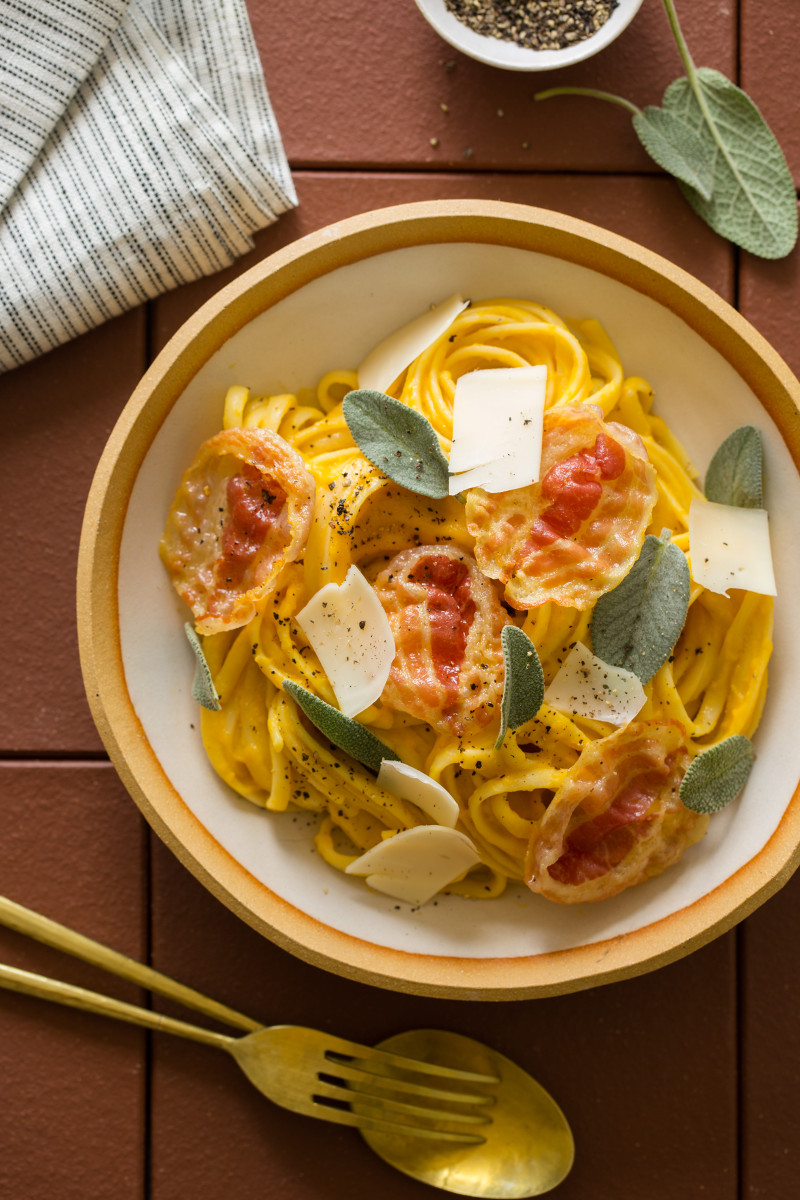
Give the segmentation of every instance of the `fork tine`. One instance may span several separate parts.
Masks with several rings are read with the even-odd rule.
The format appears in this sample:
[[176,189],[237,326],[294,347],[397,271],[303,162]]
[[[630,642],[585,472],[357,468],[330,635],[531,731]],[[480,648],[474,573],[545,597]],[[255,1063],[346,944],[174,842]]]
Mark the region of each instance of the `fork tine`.
[[[405,1094],[420,1098],[435,1100],[443,1100],[461,1105],[486,1106],[496,1103],[496,1097],[487,1093],[469,1092],[452,1089],[436,1088],[406,1079],[396,1078],[382,1071],[376,1073],[356,1062],[344,1060],[331,1063],[331,1074],[352,1084],[370,1083],[370,1094],[378,1095],[386,1091]],[[328,1074],[319,1073],[318,1078],[327,1078]],[[363,1091],[363,1088],[353,1087],[353,1091]]]
[[[417,1110],[420,1116],[415,1118],[413,1110],[418,1106],[406,1105],[398,1100],[393,1106],[380,1098],[376,1104],[365,1103],[364,1099],[344,1086],[316,1079],[304,1070],[283,1072],[279,1094],[273,1097],[281,1106],[301,1114],[362,1129],[468,1144],[482,1144],[486,1139],[478,1133],[465,1131],[464,1126],[489,1123],[469,1114],[461,1115],[450,1112],[440,1113],[420,1106]],[[440,1116],[449,1128],[438,1128]],[[428,1123],[420,1124],[422,1118]]]
[[436,1063],[394,1054],[355,1043],[330,1035],[325,1035],[325,1057],[331,1062],[338,1062],[343,1059],[373,1074],[385,1074],[393,1079],[397,1072],[429,1075],[466,1083],[496,1084],[500,1082],[499,1077],[445,1066]]
[[324,1097],[348,1104],[352,1112],[367,1116],[409,1116],[423,1119],[429,1122],[443,1122],[462,1124],[483,1125],[491,1123],[491,1118],[484,1114],[462,1113],[455,1113],[451,1110],[439,1109],[409,1103],[373,1093],[337,1084],[323,1080],[314,1090],[314,1100]]
[[483,1145],[486,1139],[479,1134],[435,1129],[429,1126],[416,1126],[396,1121],[391,1121],[328,1106],[320,1103],[313,1108],[308,1108],[301,1110],[307,1115],[331,1122],[369,1131],[382,1132],[403,1136],[470,1145]]

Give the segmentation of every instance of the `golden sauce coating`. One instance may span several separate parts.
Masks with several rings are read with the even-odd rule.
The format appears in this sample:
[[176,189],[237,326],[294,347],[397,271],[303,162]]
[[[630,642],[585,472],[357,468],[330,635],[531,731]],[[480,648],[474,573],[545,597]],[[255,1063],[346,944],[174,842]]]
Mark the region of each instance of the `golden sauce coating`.
[[685,732],[677,722],[638,721],[586,746],[574,767],[570,770],[548,806],[530,846],[526,862],[526,882],[533,892],[565,904],[605,899],[664,870],[705,833],[709,819],[684,808],[679,795],[680,784],[690,760]]
[[656,499],[656,474],[636,433],[617,422],[605,422],[596,407],[574,405],[551,409],[544,416],[541,479],[527,487],[493,495],[477,488],[467,492],[466,517],[469,531],[476,539],[475,555],[483,574],[504,582],[506,599],[518,609],[530,609],[549,601],[579,609],[587,608],[622,579],[637,558]]
[[301,555],[309,530],[315,502],[315,482],[299,454],[281,437],[269,430],[234,428],[220,432],[204,443],[183,477],[170,510],[159,551],[177,592],[192,610],[198,632],[208,634],[241,627],[253,617],[257,602],[271,591],[283,566]]
[[381,700],[388,706],[429,722],[435,729],[460,735],[471,721],[486,727],[499,712],[503,677],[502,627],[510,621],[491,583],[482,576],[471,556],[454,546],[445,544],[417,547],[397,554],[375,581],[375,590],[388,616],[397,651]]
[[[377,787],[373,772],[337,752],[324,732],[312,727],[282,685],[291,679],[332,704],[333,687],[307,649],[295,616],[319,589],[357,565],[372,581],[381,570],[380,591],[397,639],[397,660],[382,698],[359,718],[407,764],[429,774],[452,794],[484,864],[448,889],[480,900],[500,896],[509,882],[528,880],[545,898],[563,901],[600,898],[656,873],[702,835],[708,821],[674,805],[680,774],[690,759],[734,733],[752,737],[764,707],[772,639],[772,597],[736,592],[729,600],[697,586],[675,651],[646,686],[648,721],[686,731],[665,791],[653,801],[646,778],[626,796],[604,798],[605,763],[642,750],[631,729],[607,736],[607,726],[547,706],[494,749],[503,673],[500,633],[508,618],[501,596],[527,612],[521,625],[535,646],[548,682],[576,640],[591,645],[592,604],[632,566],[646,531],[673,530],[673,543],[688,552],[688,511],[700,491],[698,473],[657,407],[646,379],[626,375],[615,348],[597,320],[567,322],[541,304],[504,298],[472,303],[390,388],[392,396],[429,418],[444,450],[451,438],[455,384],[469,370],[546,364],[548,377],[542,481],[534,487],[491,497],[475,489],[462,505],[454,496],[432,501],[393,484],[358,451],[342,411],[343,396],[360,385],[355,370],[331,370],[313,391],[252,396],[245,387],[230,387],[224,404],[224,428],[270,429],[293,448],[317,481],[318,501],[304,552],[281,573],[269,598],[243,629],[204,638],[202,646],[223,705],[220,711],[202,710],[203,741],[214,768],[235,792],[274,813],[297,807],[321,817],[314,844],[325,861],[339,871],[385,836],[420,822],[414,806]],[[233,487],[233,503],[243,503],[242,546],[229,538],[229,558],[247,566],[253,522],[257,525],[283,503],[269,487],[268,513],[253,512],[245,477]],[[648,765],[654,785],[673,746],[658,752]],[[389,579],[408,553],[412,579]],[[595,764],[597,789],[582,775]],[[291,490],[273,474],[288,500]]]

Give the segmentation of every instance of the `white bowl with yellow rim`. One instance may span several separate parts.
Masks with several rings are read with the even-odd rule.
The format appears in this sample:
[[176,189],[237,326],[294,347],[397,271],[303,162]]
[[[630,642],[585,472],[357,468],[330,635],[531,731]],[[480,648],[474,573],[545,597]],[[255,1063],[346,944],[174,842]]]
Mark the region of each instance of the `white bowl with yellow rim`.
[[[88,500],[79,561],[79,626],[82,667],[94,717],[113,762],[137,804],[163,840],[214,894],[262,934],[323,969],[383,987],[434,996],[506,1000],[568,991],[650,970],[703,944],[748,914],[791,875],[800,854],[800,746],[792,728],[800,696],[800,641],[789,609],[800,584],[800,566],[793,552],[795,512],[800,503],[800,384],[750,325],[702,283],[647,250],[586,223],[543,210],[485,201],[443,201],[400,206],[353,218],[303,238],[248,271],[205,304],[169,342],[131,397],[105,449]],[[157,546],[177,481],[200,443],[220,427],[222,400],[229,385],[246,382],[257,395],[307,388],[332,368],[357,364],[380,338],[454,291],[477,298],[505,295],[537,300],[567,316],[601,318],[629,373],[643,375],[653,384],[659,406],[702,470],[725,435],[743,423],[760,426],[766,446],[770,514],[778,583],[775,648],[767,709],[755,738],[756,764],[742,797],[713,819],[710,833],[665,874],[599,904],[568,906],[546,903],[519,884],[486,904],[447,895],[417,910],[368,891],[361,881],[335,872],[313,852],[314,822],[305,814],[267,814],[231,792],[212,771],[202,747],[191,689],[191,654],[181,632],[186,616],[158,559]]]

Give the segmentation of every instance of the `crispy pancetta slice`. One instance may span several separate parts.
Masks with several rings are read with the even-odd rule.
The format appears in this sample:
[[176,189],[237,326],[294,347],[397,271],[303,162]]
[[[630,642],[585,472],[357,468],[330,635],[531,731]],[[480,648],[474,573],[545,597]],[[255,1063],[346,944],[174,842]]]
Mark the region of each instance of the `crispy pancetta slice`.
[[159,551],[177,592],[192,610],[198,632],[208,634],[242,626],[253,617],[257,603],[272,590],[284,565],[300,556],[308,535],[315,502],[315,482],[298,453],[283,439],[270,430],[235,428],[220,432],[204,443],[183,477],[170,510]]
[[467,492],[466,516],[469,531],[476,539],[475,556],[482,573],[505,584],[505,598],[518,609],[530,609],[549,601],[579,609],[587,608],[625,576],[639,554],[656,497],[656,473],[637,434],[619,423],[604,421],[597,407],[576,405],[552,409],[545,413],[540,481],[528,486],[493,495],[479,488]]
[[471,721],[484,728],[499,711],[504,673],[501,634],[509,619],[492,584],[482,575],[472,557],[451,544],[418,546],[397,554],[375,581],[375,590],[387,614],[396,645],[396,654],[382,698],[385,705],[423,719],[436,729],[460,735]]
[[684,729],[676,722],[644,721],[631,724],[587,745],[551,801],[529,846],[526,861],[526,882],[532,891],[557,902],[572,903],[605,899],[655,875],[679,859],[686,848],[704,836],[709,818],[686,809],[679,798],[680,784],[690,761]]

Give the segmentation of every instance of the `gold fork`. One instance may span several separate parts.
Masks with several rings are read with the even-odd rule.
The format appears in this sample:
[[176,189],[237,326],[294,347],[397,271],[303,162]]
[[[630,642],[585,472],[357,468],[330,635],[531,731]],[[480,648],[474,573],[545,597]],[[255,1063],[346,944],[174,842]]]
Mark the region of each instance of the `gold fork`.
[[245,1036],[229,1036],[70,984],[0,964],[0,987],[198,1041],[230,1052],[252,1083],[274,1103],[299,1113],[365,1130],[478,1145],[486,1140],[474,1128],[491,1122],[486,1110],[496,1099],[485,1087],[500,1083],[496,1076],[456,1069],[371,1048],[309,1028],[289,1025],[262,1027],[259,1023],[157,971],[6,898],[0,897],[0,923],[233,1027],[249,1031]]

